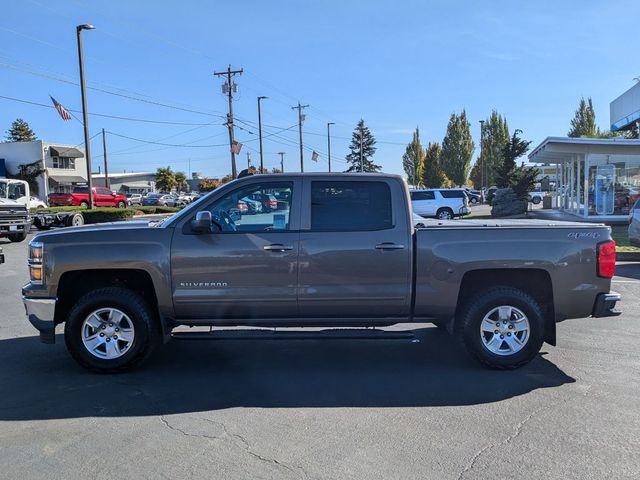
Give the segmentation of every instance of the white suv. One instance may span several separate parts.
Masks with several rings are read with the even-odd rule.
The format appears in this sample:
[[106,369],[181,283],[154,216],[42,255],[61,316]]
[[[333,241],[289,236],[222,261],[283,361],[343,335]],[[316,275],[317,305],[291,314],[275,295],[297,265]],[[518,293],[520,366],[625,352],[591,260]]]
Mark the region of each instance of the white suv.
[[430,189],[428,190],[414,190],[410,191],[410,195],[414,212],[423,217],[434,217],[440,219],[451,219],[469,214],[468,201],[466,194],[462,189]]

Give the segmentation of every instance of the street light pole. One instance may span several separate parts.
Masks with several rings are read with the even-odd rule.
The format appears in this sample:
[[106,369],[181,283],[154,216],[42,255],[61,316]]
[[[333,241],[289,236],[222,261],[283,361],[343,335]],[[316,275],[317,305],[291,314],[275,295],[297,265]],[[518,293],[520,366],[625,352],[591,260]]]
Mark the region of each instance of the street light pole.
[[281,173],[284,173],[284,158],[285,152],[278,152],[281,158],[280,159]]
[[479,122],[481,126],[481,149],[480,154],[481,182],[481,191],[484,187],[484,148],[483,150],[484,142],[484,120],[480,120]]
[[334,122],[330,122],[328,123],[327,124],[327,131],[328,151],[328,171],[331,172],[331,143],[330,130],[330,126],[335,124]]
[[259,137],[259,142],[260,164],[260,173],[264,173],[263,151],[262,134],[261,111],[261,100],[269,98],[265,96],[259,96],[257,100],[258,100],[258,115]]
[[86,95],[84,71],[83,51],[82,44],[82,38],[81,34],[82,30],[91,30],[96,28],[92,25],[86,24],[76,26],[77,36],[78,56],[79,62],[80,82],[82,102],[83,123],[84,129],[85,154],[88,182],[88,208],[93,209],[92,175],[92,171],[90,151],[90,142],[88,124],[88,119]]

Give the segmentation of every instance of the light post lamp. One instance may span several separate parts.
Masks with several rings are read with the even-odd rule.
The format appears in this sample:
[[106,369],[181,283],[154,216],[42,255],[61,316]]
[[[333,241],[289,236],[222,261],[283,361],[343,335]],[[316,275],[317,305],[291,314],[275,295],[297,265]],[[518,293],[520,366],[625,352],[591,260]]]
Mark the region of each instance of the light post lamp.
[[261,100],[267,99],[267,96],[260,96],[257,98],[258,102],[258,115],[259,137],[259,142],[260,164],[260,173],[264,173],[263,152],[262,134],[261,111]]
[[86,166],[87,167],[88,187],[88,208],[93,209],[92,174],[91,160],[90,153],[90,144],[88,124],[88,119],[85,84],[84,71],[83,53],[81,32],[84,30],[91,30],[96,28],[90,24],[84,24],[76,26],[79,64],[81,93],[82,99],[82,106],[84,133]]
[[334,122],[330,122],[328,123],[327,124],[327,131],[328,151],[328,171],[331,172],[331,143],[330,130],[330,126],[335,124]]

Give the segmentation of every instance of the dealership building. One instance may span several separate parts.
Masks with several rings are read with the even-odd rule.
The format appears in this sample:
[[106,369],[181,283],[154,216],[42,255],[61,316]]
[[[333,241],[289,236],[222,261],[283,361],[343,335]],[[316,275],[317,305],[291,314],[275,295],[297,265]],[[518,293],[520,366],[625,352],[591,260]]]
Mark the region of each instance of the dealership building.
[[[627,219],[629,212],[636,200],[640,199],[640,139],[620,138],[603,139],[594,138],[548,137],[529,154],[529,161],[538,165],[555,166],[555,183],[558,187],[554,207],[587,220],[606,221],[618,221]],[[640,131],[640,82],[610,103],[611,131]]]

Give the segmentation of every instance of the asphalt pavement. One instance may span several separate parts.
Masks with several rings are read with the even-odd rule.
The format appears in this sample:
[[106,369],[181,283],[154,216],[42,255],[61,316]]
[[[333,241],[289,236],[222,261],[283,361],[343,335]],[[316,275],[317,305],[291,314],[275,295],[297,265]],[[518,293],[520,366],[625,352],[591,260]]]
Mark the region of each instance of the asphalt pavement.
[[623,294],[622,315],[614,318],[571,320],[558,325],[558,347],[544,346],[540,356],[518,371],[496,372],[479,367],[449,336],[428,325],[416,325],[416,342],[404,340],[362,341],[261,341],[171,342],[154,355],[140,370],[120,375],[98,375],[85,372],[68,357],[60,334],[55,345],[42,345],[25,317],[19,287],[27,280],[26,243],[12,244],[0,238],[8,262],[0,267],[0,478],[55,479],[169,478],[220,479],[604,479],[640,479],[640,324],[640,264],[620,263],[612,288]]

